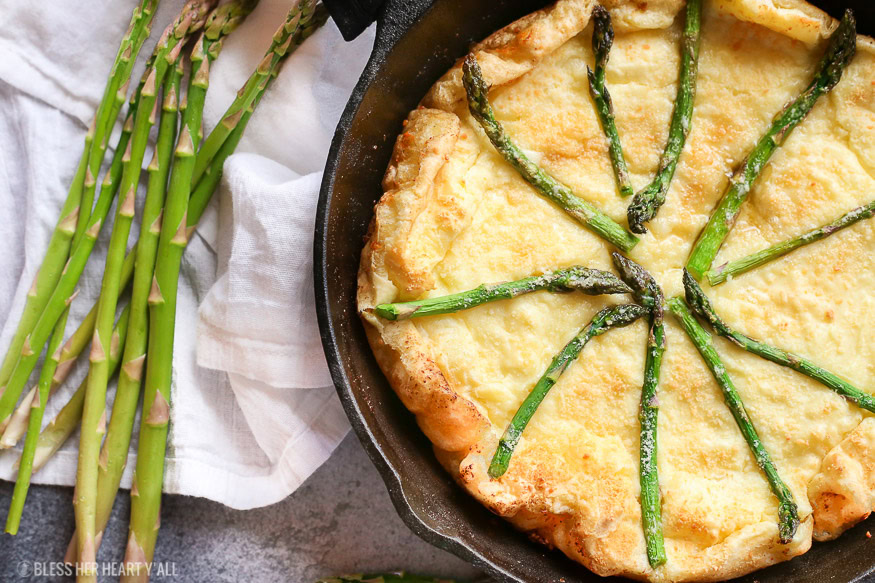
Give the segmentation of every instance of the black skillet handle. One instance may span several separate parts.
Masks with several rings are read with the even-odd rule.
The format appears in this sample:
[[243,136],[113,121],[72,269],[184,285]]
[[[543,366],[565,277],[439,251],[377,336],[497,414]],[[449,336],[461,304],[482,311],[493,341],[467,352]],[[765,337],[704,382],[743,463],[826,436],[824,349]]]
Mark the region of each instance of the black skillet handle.
[[386,0],[323,0],[324,3],[345,40],[350,41],[358,36],[372,23],[376,20],[379,11]]

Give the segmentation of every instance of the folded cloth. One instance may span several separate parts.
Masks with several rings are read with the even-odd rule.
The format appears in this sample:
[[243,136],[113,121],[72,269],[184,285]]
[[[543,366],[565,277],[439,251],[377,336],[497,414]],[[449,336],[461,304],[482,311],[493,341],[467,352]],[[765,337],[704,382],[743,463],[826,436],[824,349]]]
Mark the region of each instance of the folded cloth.
[[[207,497],[239,509],[268,505],[288,495],[324,462],[349,429],[332,386],[320,344],[313,303],[312,242],[318,189],[333,130],[373,43],[373,28],[352,43],[345,43],[331,21],[291,56],[253,116],[236,154],[227,160],[222,185],[185,253],[180,280],[173,378],[171,423],[164,491]],[[102,93],[107,74],[136,0],[94,0],[85,3],[48,0],[31,6],[12,0],[0,0],[0,153],[0,233],[7,246],[0,258],[0,348],[5,350],[17,324],[26,293],[40,263],[78,158],[85,131]],[[212,71],[205,113],[205,132],[212,128],[269,45],[273,33],[292,3],[288,0],[262,0],[256,10],[228,40]],[[83,277],[67,330],[71,333],[98,296],[109,227],[102,234]],[[38,483],[72,484],[75,478],[77,433],[33,479]],[[136,78],[158,36],[182,6],[182,0],[163,0],[134,74]],[[87,371],[82,362],[66,384],[47,404],[46,423],[59,410]],[[13,480],[19,449],[0,453],[0,477]],[[136,448],[136,435],[123,484],[129,486]],[[135,243],[136,225],[129,246]]]

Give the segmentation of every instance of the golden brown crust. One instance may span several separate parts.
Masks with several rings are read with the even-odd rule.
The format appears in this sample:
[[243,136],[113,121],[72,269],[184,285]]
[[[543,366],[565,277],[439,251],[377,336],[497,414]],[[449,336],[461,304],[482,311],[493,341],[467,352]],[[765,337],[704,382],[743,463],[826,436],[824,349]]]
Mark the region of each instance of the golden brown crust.
[[367,323],[367,335],[376,359],[405,406],[416,415],[421,428],[436,446],[448,451],[463,449],[476,442],[488,425],[473,403],[459,396],[453,391],[415,327],[409,322],[385,322],[366,311],[379,303],[410,295],[415,296],[433,287],[431,270],[440,257],[434,248],[422,249],[413,244],[423,231],[452,232],[459,213],[446,212],[449,203],[430,205],[440,194],[435,192],[435,177],[443,168],[459,134],[459,120],[455,115],[435,110],[420,109],[411,113],[404,133],[397,139],[393,157],[384,179],[385,194],[375,210],[375,215],[362,256],[359,276],[358,307]]
[[831,17],[818,8],[802,0],[740,0],[716,0],[720,9],[743,21],[759,24],[794,39],[813,45],[827,36],[837,24]]
[[613,25],[616,32],[632,31],[667,28],[671,26],[676,16],[684,7],[684,0],[652,0],[642,1],[616,0],[601,0],[601,4],[610,11]]
[[[477,157],[495,155],[471,131],[457,64],[433,86],[398,138],[360,266],[358,304],[377,361],[405,405],[415,414],[444,468],[478,501],[539,541],[557,548],[600,575],[616,575],[655,581],[716,581],[741,575],[806,552],[813,538],[832,537],[862,518],[875,506],[875,422],[868,419],[854,429],[860,418],[846,419],[847,438],[830,451],[808,489],[812,508],[798,498],[802,523],[791,545],[776,544],[776,526],[771,512],[734,530],[714,528],[714,517],[703,515],[703,506],[673,496],[671,480],[663,481],[670,562],[654,572],[647,563],[636,491],[629,486],[637,469],[622,446],[600,436],[584,435],[602,455],[583,454],[573,468],[545,462],[550,454],[533,440],[519,442],[510,471],[500,480],[491,480],[485,470],[503,427],[476,399],[468,400],[459,391],[460,381],[433,348],[438,342],[427,334],[439,329],[377,319],[369,310],[378,303],[411,299],[443,287],[447,275],[434,272],[474,214],[478,202],[465,198],[467,171]],[[587,27],[593,0],[561,0],[498,31],[473,48],[489,84],[510,86]],[[822,12],[799,0],[717,0],[709,9],[764,27],[749,34],[763,38],[770,30],[810,44],[823,40],[835,23]],[[618,32],[670,28],[683,5],[681,0],[606,0]],[[696,359],[684,360],[672,354],[673,378],[664,380],[669,398],[679,398],[694,414],[731,421],[726,411],[713,412],[713,403],[702,401],[701,388],[711,382],[706,369]],[[868,85],[869,71],[861,72],[835,90],[857,92],[847,101],[863,103],[859,116],[871,116],[875,99]],[[850,142],[861,162],[868,163],[865,144],[872,134],[861,132],[853,119],[838,118],[837,123],[852,128]],[[621,393],[629,386],[640,388],[640,378],[598,378]],[[725,456],[749,461],[743,443],[725,447]],[[696,164],[708,164],[707,149],[686,153]],[[605,152],[600,143],[567,159]],[[499,187],[513,199],[514,182],[501,179]],[[550,485],[574,483],[572,491],[556,493]],[[643,345],[630,343],[621,352],[640,352]],[[728,123],[713,133],[741,131]],[[860,47],[872,52],[871,39],[861,39]],[[641,112],[645,124],[654,123],[648,110]],[[684,342],[670,330],[673,347]],[[560,168],[565,159],[558,155],[550,161]],[[589,444],[579,438],[580,451],[588,451]],[[696,188],[684,196],[702,198]],[[628,332],[641,338],[643,329]],[[694,443],[687,454],[698,455]]]
[[[437,196],[435,190],[436,178],[443,168],[459,136],[460,123],[455,115],[435,110],[421,109],[410,113],[407,130],[397,138],[393,157],[383,182],[385,194],[376,208],[376,233],[374,238],[381,246],[381,257],[387,276],[400,291],[402,298],[415,297],[433,288],[434,282],[430,272],[441,256],[417,245],[420,238],[417,228],[434,226],[444,232],[452,232],[452,217],[438,204],[431,204]],[[429,208],[440,209],[441,217],[428,217]]]
[[[508,83],[530,71],[538,61],[555,50],[585,28],[588,23],[594,0],[560,0],[555,4],[526,16],[497,31],[473,47],[471,52],[476,56],[481,67],[484,79],[491,85],[496,86]],[[461,83],[461,61],[460,61],[435,84],[423,100],[424,106],[450,111],[466,98]]]
[[867,418],[823,459],[820,471],[809,483],[809,498],[814,510],[814,538],[821,541],[832,540],[849,528],[868,517],[875,506],[875,419]]

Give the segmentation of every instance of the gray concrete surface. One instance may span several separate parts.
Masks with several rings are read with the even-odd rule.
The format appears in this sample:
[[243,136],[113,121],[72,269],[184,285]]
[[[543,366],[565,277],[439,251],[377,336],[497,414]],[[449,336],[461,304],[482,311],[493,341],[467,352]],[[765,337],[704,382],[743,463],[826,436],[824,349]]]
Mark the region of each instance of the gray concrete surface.
[[[350,433],[330,459],[293,495],[274,506],[248,511],[235,511],[208,500],[179,496],[165,496],[156,559],[165,572],[153,576],[153,581],[220,582],[271,582],[310,583],[323,576],[348,572],[402,569],[447,577],[473,578],[479,574],[467,563],[422,541],[407,529],[395,512],[382,481],[355,437]],[[62,567],[50,564],[61,560],[73,529],[72,488],[35,486],[31,489],[18,536],[0,535],[0,581],[68,581],[68,576],[34,575],[36,568],[47,574]],[[119,497],[98,558],[107,571],[123,558],[128,516],[128,496]],[[6,508],[12,493],[12,484],[0,481],[0,507]],[[117,580],[109,571],[100,581]]]

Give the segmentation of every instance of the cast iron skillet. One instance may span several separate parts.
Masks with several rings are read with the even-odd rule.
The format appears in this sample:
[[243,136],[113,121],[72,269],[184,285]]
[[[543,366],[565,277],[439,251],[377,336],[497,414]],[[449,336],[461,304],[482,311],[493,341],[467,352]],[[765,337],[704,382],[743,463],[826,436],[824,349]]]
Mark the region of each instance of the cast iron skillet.
[[[408,526],[423,539],[481,567],[496,580],[512,582],[559,581],[570,583],[605,581],[562,555],[532,542],[484,508],[455,484],[435,460],[430,444],[391,389],[373,358],[355,307],[356,277],[365,234],[381,190],[380,184],[402,122],[438,77],[466,52],[469,45],[514,20],[547,4],[544,0],[387,0],[381,8],[382,0],[325,0],[347,39],[357,35],[371,20],[377,20],[377,35],[373,53],[349,101],[337,129],[328,158],[317,211],[314,254],[317,309],[323,345],[334,382],[352,426],[385,481],[395,507]],[[867,521],[831,543],[817,544],[806,555],[749,575],[741,581],[845,582],[875,580],[875,541],[866,537],[867,528],[875,530],[875,522]],[[875,2],[871,0],[814,0],[836,17],[847,7],[855,8],[861,33],[875,33]]]

